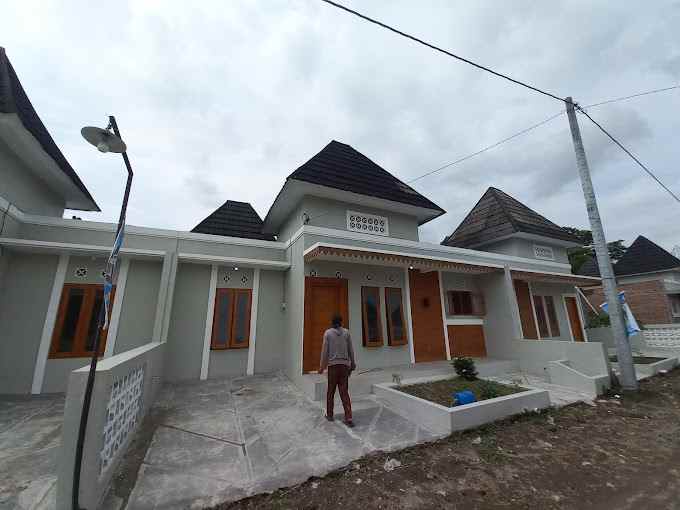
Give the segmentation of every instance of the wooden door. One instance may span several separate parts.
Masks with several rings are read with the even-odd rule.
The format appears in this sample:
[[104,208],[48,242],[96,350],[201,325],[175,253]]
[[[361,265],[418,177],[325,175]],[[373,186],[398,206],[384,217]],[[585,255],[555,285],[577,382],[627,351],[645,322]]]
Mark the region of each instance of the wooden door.
[[473,357],[486,357],[485,337],[482,325],[448,325],[448,331],[450,351],[452,357],[462,356]]
[[303,354],[303,373],[318,371],[322,347],[324,332],[331,327],[331,319],[336,314],[340,314],[343,319],[343,326],[347,328],[349,324],[348,309],[348,283],[347,279],[333,278],[305,277],[304,329]]
[[416,362],[446,360],[446,351],[438,274],[435,270],[424,274],[416,270],[410,270],[409,275],[414,351]]
[[526,339],[538,339],[537,329],[533,313],[533,309],[529,290],[529,286],[527,282],[519,280],[515,280],[514,283],[515,292],[518,304],[523,336]]
[[575,297],[571,296],[565,296],[564,298],[568,317],[570,324],[573,340],[583,342],[584,338],[581,319],[579,314],[578,305]]

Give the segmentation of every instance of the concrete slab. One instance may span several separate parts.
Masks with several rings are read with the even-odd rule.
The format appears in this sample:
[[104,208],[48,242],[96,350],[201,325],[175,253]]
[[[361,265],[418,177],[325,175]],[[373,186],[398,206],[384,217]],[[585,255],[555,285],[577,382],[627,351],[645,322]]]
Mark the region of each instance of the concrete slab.
[[60,444],[64,402],[63,395],[31,397],[0,397],[0,509],[41,509],[54,508],[56,501],[56,477],[57,457]]

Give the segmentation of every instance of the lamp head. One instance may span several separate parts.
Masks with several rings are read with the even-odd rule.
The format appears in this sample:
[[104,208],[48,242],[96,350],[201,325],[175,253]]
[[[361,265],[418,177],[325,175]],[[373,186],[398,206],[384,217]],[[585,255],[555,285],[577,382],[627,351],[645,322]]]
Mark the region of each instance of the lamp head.
[[98,149],[102,153],[112,152],[117,153],[122,153],[126,151],[126,145],[121,138],[117,136],[109,130],[96,127],[89,126],[81,129],[81,134],[87,141]]

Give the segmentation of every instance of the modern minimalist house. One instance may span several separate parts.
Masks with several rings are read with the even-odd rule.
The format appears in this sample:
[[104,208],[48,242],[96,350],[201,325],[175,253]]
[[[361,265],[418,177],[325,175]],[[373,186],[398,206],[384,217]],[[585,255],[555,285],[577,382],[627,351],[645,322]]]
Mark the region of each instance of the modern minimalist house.
[[[263,220],[248,203],[229,200],[188,232],[127,225],[108,329],[100,356],[106,358],[152,342],[164,343],[164,379],[185,380],[282,371],[295,381],[318,367],[322,335],[334,313],[340,312],[352,334],[358,367],[365,369],[449,359],[459,355],[499,358],[513,357],[513,341],[523,339],[587,341],[575,287],[599,282],[597,277],[572,275],[565,250],[578,243],[559,227],[501,191],[490,187],[455,231],[441,245],[419,241],[419,227],[446,211],[350,146],[334,140],[289,175]],[[64,392],[70,372],[87,364],[96,331],[96,314],[102,299],[102,271],[113,240],[116,224],[62,218],[64,209],[98,210],[96,203],[53,141],[31,105],[4,52],[0,51],[0,360],[0,393]]]

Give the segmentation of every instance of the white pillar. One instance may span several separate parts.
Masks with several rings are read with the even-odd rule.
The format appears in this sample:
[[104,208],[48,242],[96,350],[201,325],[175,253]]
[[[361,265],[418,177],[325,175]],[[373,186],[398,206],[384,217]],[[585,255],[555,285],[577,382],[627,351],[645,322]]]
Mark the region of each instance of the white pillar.
[[[527,282],[530,299],[535,326],[536,331],[538,340],[542,338],[541,335],[538,321],[536,311],[535,300],[532,287],[531,282]],[[547,315],[547,310],[544,311]],[[546,315],[546,320],[548,320]]]
[[172,255],[167,253],[164,257],[162,267],[157,302],[154,325],[152,336],[152,341],[159,342],[162,334],[164,314],[166,307],[166,297],[168,290],[168,281],[169,281],[172,264]]
[[247,375],[254,375],[256,338],[258,307],[260,280],[260,271],[259,267],[254,269],[253,287],[252,292],[250,322],[250,330],[248,354],[247,369]]
[[167,340],[172,310],[177,270],[178,270],[178,260],[177,253],[171,254],[171,263],[170,272],[167,285],[168,289],[166,295],[166,303],[163,315],[163,322],[161,336],[161,342],[166,342]]
[[446,307],[444,290],[443,286],[442,271],[438,271],[438,277],[440,293],[440,301],[441,305],[444,334],[446,354],[447,360],[451,360],[451,357],[449,341],[448,330],[446,322]]
[[404,271],[405,281],[405,290],[406,298],[405,296],[406,308],[406,317],[408,336],[408,340],[410,360],[413,365],[415,363],[414,344],[414,339],[412,322],[411,303],[410,290],[409,269],[405,267]]
[[69,260],[69,254],[61,254],[58,263],[51,291],[50,298],[45,318],[38,352],[34,369],[31,393],[36,394],[41,393],[45,370],[50,348],[52,337],[57,315]]
[[504,265],[504,276],[506,291],[506,297],[511,310],[512,319],[515,338],[521,340],[523,336],[519,311],[519,308],[515,292],[511,273],[508,265]]
[[204,341],[201,366],[200,379],[203,380],[207,379],[208,375],[211,341],[213,317],[214,317],[215,299],[216,288],[217,280],[218,266],[214,263],[211,267],[211,274],[208,294],[208,298],[204,336]]
[[106,338],[106,346],[104,356],[106,358],[113,356],[115,351],[115,346],[124,297],[128,272],[129,271],[130,259],[126,257],[122,259],[120,268],[117,277],[116,288],[113,305],[111,313],[111,319]]

